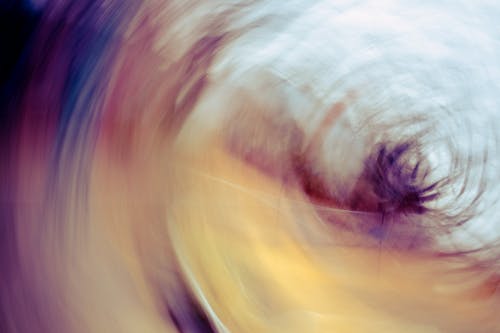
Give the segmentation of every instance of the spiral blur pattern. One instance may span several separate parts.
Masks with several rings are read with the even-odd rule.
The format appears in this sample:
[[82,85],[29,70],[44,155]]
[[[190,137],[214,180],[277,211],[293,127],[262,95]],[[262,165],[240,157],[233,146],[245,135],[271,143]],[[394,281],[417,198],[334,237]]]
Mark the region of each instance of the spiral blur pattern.
[[463,1],[290,0],[215,1],[195,0],[29,0],[0,2],[1,83],[0,98],[0,333],[161,332],[205,333],[216,332],[500,332],[500,241],[498,133],[500,129],[500,4],[485,0],[469,4]]

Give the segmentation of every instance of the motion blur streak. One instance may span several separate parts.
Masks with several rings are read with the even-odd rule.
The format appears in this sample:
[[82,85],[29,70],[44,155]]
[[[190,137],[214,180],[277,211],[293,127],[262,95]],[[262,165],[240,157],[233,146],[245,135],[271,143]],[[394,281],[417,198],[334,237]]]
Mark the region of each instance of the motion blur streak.
[[290,0],[221,1],[190,0],[51,0],[43,1],[4,1],[1,7],[0,220],[0,333],[84,333],[181,332],[185,333],[306,332],[500,332],[500,241],[498,132],[500,128],[500,6],[492,1],[460,1]]

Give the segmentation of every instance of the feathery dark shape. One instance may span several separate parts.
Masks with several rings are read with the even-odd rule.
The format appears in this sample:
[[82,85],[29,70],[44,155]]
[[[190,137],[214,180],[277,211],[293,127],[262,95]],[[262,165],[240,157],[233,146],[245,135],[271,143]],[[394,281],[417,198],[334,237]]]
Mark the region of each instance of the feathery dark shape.
[[440,181],[429,182],[428,178],[429,170],[423,167],[424,157],[418,150],[417,146],[410,142],[406,142],[393,145],[386,143],[381,144],[375,149],[375,153],[368,157],[365,163],[365,176],[373,191],[378,201],[377,204],[378,210],[384,213],[391,213],[398,212],[422,214],[429,210],[425,204],[435,199],[440,195],[438,186]]

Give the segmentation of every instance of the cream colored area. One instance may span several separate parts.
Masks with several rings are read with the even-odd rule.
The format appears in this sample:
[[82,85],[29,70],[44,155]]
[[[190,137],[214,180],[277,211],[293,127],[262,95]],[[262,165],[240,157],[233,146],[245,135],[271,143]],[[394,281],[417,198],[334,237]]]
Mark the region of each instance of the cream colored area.
[[[499,320],[495,316],[499,303],[498,290],[482,284],[487,277],[487,269],[470,271],[449,260],[357,247],[333,246],[334,242],[320,245],[300,233],[302,224],[314,229],[319,222],[312,206],[294,184],[283,184],[228,154],[216,140],[202,140],[187,148],[179,143],[175,152],[165,150],[161,143],[149,150],[148,156],[135,156],[131,164],[120,168],[101,152],[96,159],[91,186],[89,228],[84,240],[70,246],[81,246],[66,282],[67,299],[71,299],[73,332],[176,332],[162,314],[165,310],[160,298],[177,283],[172,280],[173,262],[179,262],[185,279],[220,332],[248,333],[359,332],[500,332]],[[313,235],[326,231],[319,226]]]
[[[322,223],[300,188],[291,182],[284,184],[231,155],[224,149],[217,131],[202,131],[203,124],[196,125],[197,118],[191,118],[184,128],[174,148],[154,136],[136,144],[144,149],[130,152],[131,159],[125,165],[108,154],[104,145],[98,145],[90,189],[90,209],[86,231],[75,233],[82,238],[67,251],[73,255],[63,288],[69,302],[71,332],[175,332],[165,313],[164,299],[177,293],[168,291],[178,285],[175,273],[178,269],[219,332],[245,333],[304,332],[426,332],[500,332],[499,320],[495,317],[499,302],[496,280],[487,285],[488,267],[472,270],[456,261],[426,257],[417,254],[357,247],[335,246],[331,243],[315,242],[314,235],[330,238]],[[305,225],[313,231],[306,238],[301,232]]]
[[[166,214],[174,248],[182,264],[183,272],[198,296],[205,301],[206,309],[231,332],[489,332],[500,331],[495,311],[498,306],[498,295],[485,294],[481,282],[484,277],[480,272],[455,271],[460,265],[449,260],[424,257],[409,253],[381,252],[372,249],[337,247],[314,247],[297,234],[297,223],[318,223],[313,211],[297,188],[266,177],[253,168],[230,156],[213,140],[206,139],[206,144],[197,149],[178,147],[180,153],[176,155],[172,205],[167,208]],[[297,205],[301,213],[297,217]]]
[[[454,332],[500,332],[500,326],[494,312],[500,304],[495,288],[483,283],[488,278],[487,269],[471,271],[454,261],[360,247],[334,246],[335,242],[318,244],[310,236],[320,233],[328,239],[312,206],[293,182],[285,184],[260,172],[255,168],[237,159],[222,148],[217,131],[202,132],[203,124],[188,123],[180,134],[197,140],[179,140],[173,149],[157,138],[134,145],[145,149],[129,152],[133,158],[125,165],[115,161],[101,147],[96,155],[91,185],[89,226],[73,267],[67,280],[68,298],[72,300],[73,332],[175,332],[166,317],[162,297],[170,297],[169,289],[176,287],[174,262],[179,264],[184,278],[202,306],[220,332],[244,333],[305,332],[413,332],[417,333]],[[317,231],[305,238],[300,227],[306,224]]]

